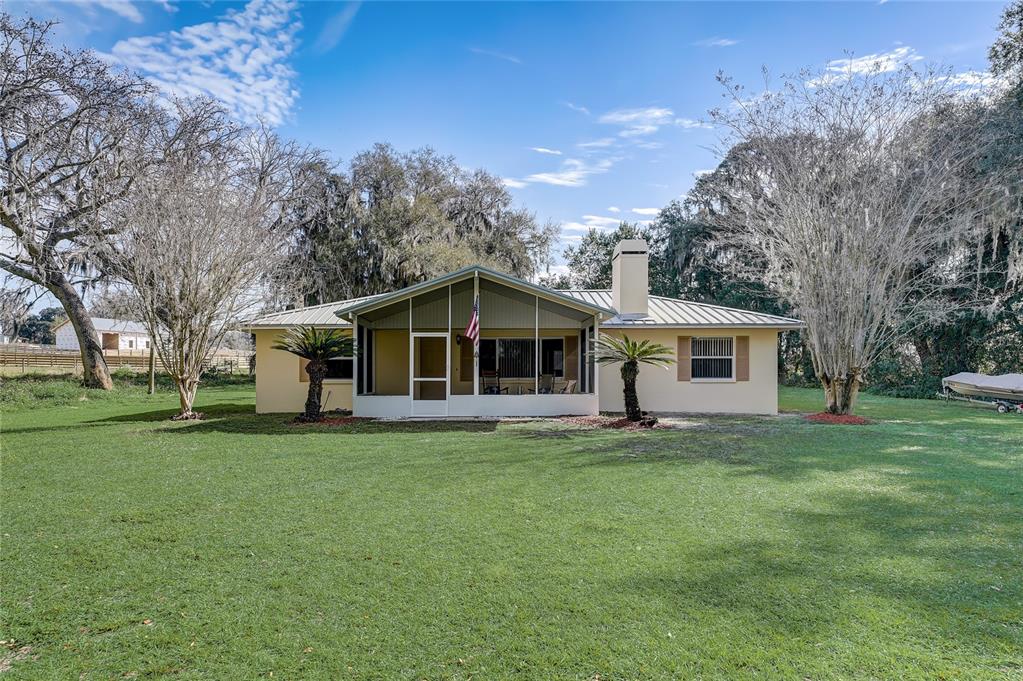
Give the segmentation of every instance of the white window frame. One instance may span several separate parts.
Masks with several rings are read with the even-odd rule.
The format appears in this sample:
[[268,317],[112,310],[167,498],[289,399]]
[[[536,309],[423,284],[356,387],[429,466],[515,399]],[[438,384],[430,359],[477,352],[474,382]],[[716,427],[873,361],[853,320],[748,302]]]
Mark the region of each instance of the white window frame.
[[[690,338],[690,381],[696,383],[736,383],[736,336],[732,335],[715,335],[713,336],[694,336]],[[697,378],[693,375],[692,364],[695,359],[731,359],[731,378]],[[694,352],[694,341],[698,339],[731,339],[731,347],[732,351],[731,356],[717,355],[703,355],[697,356]]]

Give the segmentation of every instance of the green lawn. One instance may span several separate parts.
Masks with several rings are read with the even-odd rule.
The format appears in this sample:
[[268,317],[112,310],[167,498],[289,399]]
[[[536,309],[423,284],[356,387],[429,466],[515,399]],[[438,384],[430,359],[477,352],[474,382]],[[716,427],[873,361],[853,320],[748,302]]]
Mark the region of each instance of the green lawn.
[[[1023,418],[943,403],[863,397],[860,413],[875,421],[864,427],[809,424],[799,417],[694,419],[686,429],[633,433],[577,429],[555,424],[362,424],[349,428],[293,427],[286,417],[256,417],[248,385],[201,390],[198,404],[212,416],[205,422],[169,423],[174,396],[167,392],[149,398],[133,388],[110,398],[63,387],[36,405],[24,389],[2,406],[2,631],[7,679],[207,678],[441,679],[892,678],[1023,678]],[[792,389],[781,393],[786,410],[817,410],[819,393]]]

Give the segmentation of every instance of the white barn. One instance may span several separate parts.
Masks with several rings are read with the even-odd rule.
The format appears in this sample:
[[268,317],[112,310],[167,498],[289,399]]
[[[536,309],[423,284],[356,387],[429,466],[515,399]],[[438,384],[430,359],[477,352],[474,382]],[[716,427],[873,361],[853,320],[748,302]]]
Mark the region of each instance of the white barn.
[[[144,325],[137,322],[115,319],[93,317],[92,321],[97,333],[97,340],[104,350],[146,350],[150,348],[150,337]],[[78,340],[72,324],[66,319],[53,328],[56,347],[60,349],[80,350]]]

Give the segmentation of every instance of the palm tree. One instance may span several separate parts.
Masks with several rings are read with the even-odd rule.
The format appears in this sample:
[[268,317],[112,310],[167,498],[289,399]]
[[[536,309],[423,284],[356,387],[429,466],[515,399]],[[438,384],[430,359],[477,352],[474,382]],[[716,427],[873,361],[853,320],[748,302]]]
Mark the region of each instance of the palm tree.
[[354,342],[353,337],[341,334],[335,329],[318,329],[313,327],[301,326],[286,331],[272,347],[279,350],[284,350],[308,361],[305,370],[309,377],[308,393],[304,412],[299,418],[305,421],[316,421],[321,419],[321,400],[323,380],[327,372],[327,362],[332,359],[354,356]]
[[624,399],[626,416],[630,421],[637,422],[641,420],[642,416],[636,388],[636,384],[640,363],[660,366],[666,369],[676,361],[671,355],[672,351],[666,346],[646,340],[640,341],[631,340],[626,334],[619,338],[612,336],[601,336],[594,343],[594,361],[602,364],[621,363],[621,374],[624,386]]

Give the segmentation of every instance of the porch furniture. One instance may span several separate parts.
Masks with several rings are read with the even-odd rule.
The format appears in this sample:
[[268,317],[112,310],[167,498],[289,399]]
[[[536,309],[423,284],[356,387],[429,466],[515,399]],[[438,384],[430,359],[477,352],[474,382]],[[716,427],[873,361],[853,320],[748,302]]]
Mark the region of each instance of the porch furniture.
[[482,388],[483,394],[495,394],[508,393],[508,386],[501,388],[500,381],[500,376],[499,372],[492,370],[481,370]]
[[540,374],[538,385],[538,390],[530,389],[530,393],[545,394],[552,394],[554,391],[554,374]]
[[577,383],[577,379],[571,379],[566,382],[566,384],[561,388],[560,393],[563,394],[574,394]]

